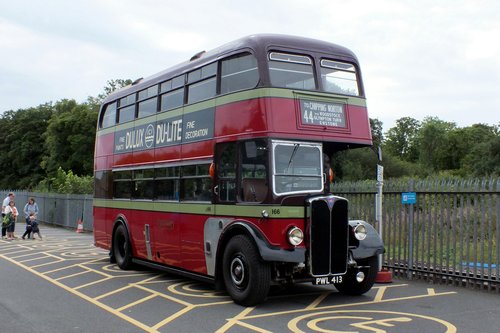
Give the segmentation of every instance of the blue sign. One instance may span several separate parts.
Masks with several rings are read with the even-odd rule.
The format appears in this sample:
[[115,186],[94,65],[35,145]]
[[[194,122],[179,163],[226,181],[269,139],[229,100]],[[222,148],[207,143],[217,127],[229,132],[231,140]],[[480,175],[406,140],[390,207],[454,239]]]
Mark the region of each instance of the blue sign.
[[416,192],[403,192],[402,195],[402,201],[401,199],[402,204],[416,204]]

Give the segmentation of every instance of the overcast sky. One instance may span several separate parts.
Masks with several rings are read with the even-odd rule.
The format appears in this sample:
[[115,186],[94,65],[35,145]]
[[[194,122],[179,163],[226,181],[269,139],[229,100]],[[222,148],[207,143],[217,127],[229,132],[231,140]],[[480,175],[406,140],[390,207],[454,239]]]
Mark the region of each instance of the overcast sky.
[[401,117],[409,116],[422,121],[427,115],[454,122],[461,127],[477,123],[500,124],[500,1],[492,0],[447,1],[431,0],[376,0],[355,1],[335,0],[212,0],[208,1],[132,0],[15,0],[0,0],[0,112],[32,107],[66,98],[84,102],[88,96],[97,96],[111,79],[134,79],[151,75],[190,58],[194,53],[215,48],[227,42],[255,33],[275,33],[296,35],[324,40],[345,46],[357,54],[362,68],[370,117],[382,120],[385,132]]

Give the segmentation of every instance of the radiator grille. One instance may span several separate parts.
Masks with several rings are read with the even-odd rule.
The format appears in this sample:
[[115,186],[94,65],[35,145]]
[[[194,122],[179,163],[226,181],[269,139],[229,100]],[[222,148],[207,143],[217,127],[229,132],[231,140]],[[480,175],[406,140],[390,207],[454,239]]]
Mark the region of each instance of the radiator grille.
[[309,258],[311,274],[314,276],[319,276],[335,274],[344,274],[347,269],[348,245],[348,203],[346,199],[333,196],[324,196],[313,198],[308,200],[309,209],[308,220],[310,240],[310,245]]

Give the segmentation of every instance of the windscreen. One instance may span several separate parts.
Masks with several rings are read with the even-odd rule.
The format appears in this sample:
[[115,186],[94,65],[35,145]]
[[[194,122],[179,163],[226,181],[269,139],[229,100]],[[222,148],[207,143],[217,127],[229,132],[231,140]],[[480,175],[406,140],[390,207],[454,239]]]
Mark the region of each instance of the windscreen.
[[274,192],[279,195],[284,194],[312,192],[321,192],[323,188],[322,172],[323,168],[322,163],[322,148],[320,144],[316,144],[295,142],[284,142],[273,142],[273,156],[274,164],[273,173]]

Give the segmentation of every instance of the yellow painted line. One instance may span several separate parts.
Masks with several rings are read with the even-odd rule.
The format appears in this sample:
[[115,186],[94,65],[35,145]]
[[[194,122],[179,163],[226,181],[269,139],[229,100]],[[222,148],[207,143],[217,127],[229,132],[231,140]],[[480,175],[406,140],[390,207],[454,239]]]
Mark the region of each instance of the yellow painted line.
[[192,305],[190,305],[166,318],[158,323],[152,326],[153,329],[157,330],[183,315],[183,314],[187,313],[196,307]]
[[[56,272],[64,270],[75,267],[78,265],[76,264],[68,266],[67,266],[51,270],[52,271],[46,271],[40,274],[44,274],[46,275]],[[63,261],[65,261],[64,259]]]
[[387,289],[387,287],[381,287],[379,288],[378,288],[377,292],[374,298],[375,303],[376,302],[380,302],[383,298],[384,294]]
[[[148,278],[137,283],[137,284],[141,284],[141,285],[145,284],[160,283],[164,281],[154,281],[158,278],[160,278],[160,276],[153,276],[149,278]],[[161,277],[163,278],[164,276],[162,273]],[[146,273],[143,274],[146,275]]]
[[17,246],[12,246],[14,247],[10,248],[7,249],[14,250],[16,251],[4,252],[2,250],[2,255],[7,255],[10,257],[18,253],[24,253],[27,251],[32,251],[34,250],[30,248],[26,248]]
[[227,301],[220,301],[208,303],[198,304],[197,303],[196,307],[203,307],[214,306],[233,303],[235,302],[233,300],[229,300]]
[[71,278],[77,276],[83,275],[91,272],[88,271],[85,271],[76,273],[66,276],[61,277],[53,280],[57,281],[64,280],[64,279]]
[[[167,290],[173,294],[190,297],[194,296],[200,298],[207,298],[224,297],[228,296],[222,292],[214,291],[212,292],[208,291],[203,293],[203,295],[201,291],[191,288],[190,286],[199,284],[197,282],[187,281],[184,281],[168,286]],[[189,292],[183,292],[175,288],[180,288]],[[190,291],[195,291],[195,296],[194,294]]]
[[394,298],[381,300],[377,301],[373,300],[369,301],[353,303],[333,305],[318,307],[311,310],[307,309],[308,308],[276,312],[263,314],[253,315],[244,318],[247,319],[262,318],[272,316],[292,314],[310,311],[315,310],[325,310],[346,307],[351,307],[363,305],[368,305],[393,302],[407,300],[418,299],[422,298],[440,296],[456,294],[456,292],[445,292],[441,293],[436,293],[433,295],[426,294],[420,295],[401,297]]
[[106,311],[135,326],[149,333],[161,333],[137,320],[125,315],[124,314],[109,306],[99,302],[94,301],[92,298],[65,285],[55,280],[45,276],[32,269],[29,267],[22,265],[15,261],[7,257],[0,255],[4,259],[16,265],[25,269],[30,272],[63,289],[93,304]]
[[[153,281],[154,282],[150,281],[158,278],[155,276],[152,277],[144,280],[134,284],[130,284],[121,288],[113,290],[107,293],[94,297],[94,300],[99,300],[106,297],[110,296],[135,287],[139,284],[145,284],[156,283]],[[113,276],[109,275],[113,278],[120,278],[124,277],[122,275],[118,276]],[[127,276],[138,276],[136,275],[124,275]]]
[[[295,333],[306,333],[298,328],[298,323],[312,316],[319,316],[330,315],[327,317],[322,317],[311,320],[307,324],[308,328],[312,329],[315,331],[327,332],[317,326],[317,323],[323,321],[337,319],[349,319],[368,320],[364,322],[349,324],[353,327],[360,328],[364,331],[368,331],[380,333],[386,332],[386,330],[377,328],[377,326],[392,327],[396,326],[390,322],[397,322],[401,323],[405,322],[409,322],[416,318],[437,322],[445,327],[446,329],[445,333],[456,333],[457,331],[456,327],[450,323],[438,318],[424,315],[391,311],[375,310],[339,310],[335,311],[329,311],[306,314],[295,318],[288,323],[289,330]],[[390,314],[397,317],[386,319],[373,319],[370,317],[355,316],[358,314],[369,314],[371,317],[374,314]],[[339,315],[340,314],[347,314],[345,315]]]
[[247,313],[248,314],[256,308],[254,307],[248,307],[241,312],[233,318],[227,319],[228,322],[216,331],[215,333],[223,333],[225,332],[233,326],[238,324],[241,319],[249,318],[247,317]]
[[257,327],[253,325],[243,322],[237,322],[236,324],[240,326],[244,327],[256,332],[267,333],[274,333],[271,331],[269,331],[265,329]]
[[141,304],[149,300],[157,297],[158,296],[153,294],[148,296],[147,296],[138,300],[125,305],[121,307],[116,309],[116,310],[121,312],[124,310],[139,304]]
[[[287,326],[290,331],[294,333],[306,333],[298,328],[298,323],[306,318],[310,316],[310,314],[306,314],[295,318],[288,322]],[[332,317],[322,317],[311,321],[307,324],[308,328],[312,329],[314,331],[323,332],[325,331],[318,327],[317,322],[320,321],[325,321],[328,319],[333,319]],[[335,319],[348,319],[352,321],[353,319],[362,320],[370,320],[371,317],[347,316],[337,316]],[[374,332],[379,333],[385,333],[385,330],[374,330]],[[325,314],[323,313],[314,313],[314,315],[321,314]]]
[[[25,254],[13,256],[11,254],[9,257],[16,260],[25,257],[29,257],[34,255],[38,255],[42,253],[33,253],[33,249],[25,249],[21,251]],[[24,252],[29,251],[26,253]]]
[[107,278],[113,277],[112,275],[102,272],[98,270],[96,270],[92,268],[86,266],[85,267],[86,263],[82,263],[75,265],[83,269],[85,269],[98,275],[101,275]]
[[106,297],[111,296],[126,290],[134,287],[130,285],[128,285],[121,288],[113,290],[109,292],[98,296],[93,298],[95,300],[99,300]]
[[46,263],[35,265],[29,267],[33,268],[37,268],[50,265],[66,261],[63,259],[59,259],[59,260],[47,263]]
[[176,298],[172,297],[168,295],[157,292],[153,290],[140,285],[141,284],[131,284],[134,286],[138,288],[139,289],[144,290],[151,293],[163,298],[165,298],[172,301],[183,305],[187,307],[190,306],[192,306],[192,304]]
[[331,292],[325,292],[315,299],[310,305],[305,308],[308,309],[313,309],[317,307],[325,298],[331,294],[333,293]]
[[103,278],[83,285],[77,286],[79,287],[74,287],[75,290],[77,290],[90,286],[103,282],[114,278],[112,277],[105,277]]
[[39,256],[41,257],[27,259],[23,260],[19,260],[19,262],[24,264],[25,263],[32,261],[34,261],[44,259],[50,258],[50,256],[45,255],[43,256]]

